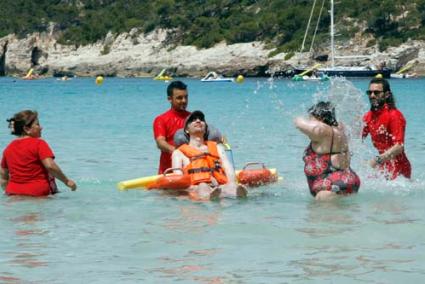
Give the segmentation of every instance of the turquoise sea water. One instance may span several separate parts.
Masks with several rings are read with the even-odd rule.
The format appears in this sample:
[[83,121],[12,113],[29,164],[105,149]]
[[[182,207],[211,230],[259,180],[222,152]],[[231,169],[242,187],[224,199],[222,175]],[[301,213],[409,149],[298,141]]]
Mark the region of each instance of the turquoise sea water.
[[[277,168],[284,180],[279,183],[253,190],[246,200],[226,199],[218,202],[196,203],[152,191],[134,190],[120,192],[114,187],[118,181],[156,174],[159,153],[152,138],[152,121],[156,115],[169,109],[165,92],[167,84],[149,79],[129,79],[107,78],[102,86],[95,85],[93,78],[79,78],[64,82],[53,79],[26,81],[0,77],[0,145],[2,150],[13,137],[8,132],[6,119],[18,111],[29,108],[39,110],[44,137],[55,151],[57,161],[67,175],[78,182],[78,191],[72,193],[60,183],[61,193],[52,197],[39,199],[0,196],[0,283],[173,283],[329,283],[383,283],[418,282],[425,279],[425,173],[425,141],[424,123],[425,79],[391,81],[398,106],[407,118],[406,150],[413,167],[413,181],[401,179],[394,182],[372,177],[373,173],[365,163],[376,154],[369,140],[362,144],[359,138],[359,117],[369,108],[364,92],[368,80],[336,80],[324,83],[296,82],[285,80],[250,79],[239,85],[230,83],[203,83],[194,79],[183,79],[189,85],[189,110],[202,109],[208,120],[226,134],[231,144],[237,169],[251,161],[263,161],[270,167]],[[315,202],[309,193],[303,171],[302,153],[309,141],[293,127],[292,121],[318,99],[330,97],[337,104],[338,115],[346,124],[351,134],[352,166],[362,179],[362,185],[358,195],[325,203]]]

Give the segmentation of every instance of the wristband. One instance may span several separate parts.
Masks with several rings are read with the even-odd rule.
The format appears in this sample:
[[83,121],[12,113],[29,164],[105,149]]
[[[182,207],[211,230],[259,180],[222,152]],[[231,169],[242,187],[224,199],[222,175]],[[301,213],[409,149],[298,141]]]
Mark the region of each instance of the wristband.
[[381,156],[376,156],[375,158],[375,162],[380,165],[381,164],[384,162]]

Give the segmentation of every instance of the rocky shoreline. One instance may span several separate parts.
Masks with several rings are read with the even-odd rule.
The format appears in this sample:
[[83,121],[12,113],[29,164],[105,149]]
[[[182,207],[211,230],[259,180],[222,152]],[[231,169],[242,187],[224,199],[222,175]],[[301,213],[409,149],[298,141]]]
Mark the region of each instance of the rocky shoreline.
[[[168,42],[168,34],[173,31],[157,30],[148,34],[140,34],[136,28],[127,33],[116,36],[108,34],[105,39],[94,44],[84,46],[64,45],[58,43],[56,32],[35,33],[21,39],[12,34],[0,39],[0,76],[23,76],[32,67],[35,73],[45,76],[94,76],[99,75],[125,77],[152,77],[165,67],[172,76],[202,77],[209,71],[215,71],[227,76],[235,76],[239,74],[247,76],[270,76],[274,74],[284,74],[288,71],[298,66],[313,66],[316,62],[309,53],[295,53],[290,56],[285,53],[269,56],[274,50],[266,48],[265,43],[259,42],[242,43],[229,45],[222,43],[208,49],[198,49],[193,46],[174,46]],[[366,40],[354,39],[342,45],[337,45],[337,54],[341,56],[367,55],[367,57],[353,57],[340,63],[349,66],[385,66],[393,70],[397,70],[407,64],[412,64],[410,71],[420,75],[425,75],[425,42],[412,40],[398,47],[392,47],[383,52],[379,52],[376,47],[365,47]],[[325,50],[315,52],[315,56],[325,56],[329,53]],[[328,65],[324,61],[323,66]]]

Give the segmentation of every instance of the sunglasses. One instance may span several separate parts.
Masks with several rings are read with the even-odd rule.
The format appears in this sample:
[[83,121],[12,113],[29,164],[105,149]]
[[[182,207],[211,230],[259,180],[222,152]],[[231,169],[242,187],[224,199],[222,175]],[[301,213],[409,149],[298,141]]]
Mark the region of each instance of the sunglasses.
[[205,122],[205,120],[201,117],[195,117],[191,119],[188,121],[188,124],[193,122],[199,119],[200,121]]
[[367,90],[366,93],[366,95],[371,96],[369,95],[375,94],[373,95],[378,95],[384,93],[384,91],[372,90]]

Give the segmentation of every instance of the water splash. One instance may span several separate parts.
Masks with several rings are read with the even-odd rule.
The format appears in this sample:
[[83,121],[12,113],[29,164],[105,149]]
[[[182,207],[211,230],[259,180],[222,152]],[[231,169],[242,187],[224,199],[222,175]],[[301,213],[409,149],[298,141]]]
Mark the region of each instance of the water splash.
[[363,93],[353,85],[353,83],[342,77],[335,77],[330,80],[330,85],[328,89],[320,91],[313,96],[313,103],[316,103],[321,100],[330,101],[335,105],[337,120],[341,122],[345,125],[350,144],[354,140],[360,140],[361,136],[361,131],[363,126],[362,119],[363,114],[367,111],[368,107],[367,103],[363,99]]
[[322,100],[330,100],[335,106],[338,121],[341,121],[345,126],[349,142],[350,149],[353,154],[351,161],[351,166],[360,175],[362,182],[362,190],[369,190],[382,193],[390,191],[397,195],[409,193],[412,188],[422,187],[423,183],[421,180],[412,181],[402,178],[392,181],[386,180],[386,174],[377,172],[369,166],[369,161],[378,153],[372,145],[369,137],[364,142],[361,137],[361,133],[364,125],[362,121],[362,117],[369,110],[369,103],[364,98],[363,92],[354,86],[351,82],[344,78],[340,78],[336,77],[331,79],[329,89],[324,92],[319,92],[315,94],[313,98],[315,102]]

